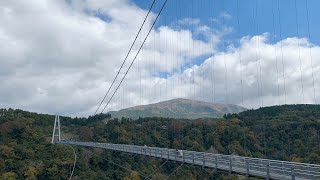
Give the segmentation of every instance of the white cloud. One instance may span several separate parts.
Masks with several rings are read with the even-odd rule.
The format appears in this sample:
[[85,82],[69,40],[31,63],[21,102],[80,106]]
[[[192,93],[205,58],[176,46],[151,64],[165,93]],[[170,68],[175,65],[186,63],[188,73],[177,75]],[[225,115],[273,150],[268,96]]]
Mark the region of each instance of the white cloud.
[[[243,105],[246,107],[255,108],[263,106],[277,105],[286,103],[289,104],[314,103],[313,94],[313,86],[312,71],[310,57],[310,50],[313,58],[313,71],[315,79],[315,90],[319,89],[320,65],[320,47],[310,44],[307,39],[289,38],[275,44],[268,43],[268,34],[251,37],[244,37],[239,48],[232,48],[227,52],[220,52],[209,58],[199,66],[196,65],[191,68],[185,70],[182,76],[170,79],[174,83],[180,78],[186,83],[178,85],[178,89],[182,88],[185,93],[181,96],[191,97],[206,101],[212,101],[225,102],[242,105],[241,88],[241,81],[242,79],[243,97],[244,100]],[[301,68],[302,76],[302,86],[301,82],[299,51],[302,62]],[[317,101],[320,95],[316,94]],[[227,77],[227,85],[225,82]],[[191,89],[194,85],[195,89]],[[303,86],[303,94],[301,87]]]
[[224,12],[219,12],[221,13],[217,16],[219,17],[212,18],[211,21],[217,24],[221,24],[225,23],[225,22],[230,20],[232,19],[232,15],[227,12],[223,11]]
[[[0,106],[18,108],[40,112],[51,113],[58,112],[67,115],[88,115],[92,114],[112,81],[147,11],[145,11],[126,0],[73,0],[69,1],[57,0],[8,1],[0,2]],[[168,26],[162,26],[152,31],[143,49],[124,82],[107,110],[118,109],[134,105],[150,103],[173,98],[182,97],[209,101],[226,102],[226,96],[225,89],[228,88],[227,103],[241,104],[240,81],[242,76],[243,86],[244,107],[256,107],[284,103],[281,49],[282,44],[284,70],[287,94],[287,103],[301,103],[301,98],[296,95],[300,93],[300,65],[297,53],[300,47],[301,58],[303,62],[302,67],[305,102],[312,102],[312,74],[310,70],[309,46],[313,57],[313,66],[315,82],[320,82],[320,50],[318,46],[310,44],[307,39],[289,38],[275,44],[268,43],[268,34],[252,37],[244,37],[241,41],[241,46],[237,48],[230,46],[227,52],[219,52],[216,47],[224,36],[233,30],[229,27],[219,30],[213,29],[194,19],[184,20],[179,22],[194,23],[196,27],[195,31],[181,28],[175,29]],[[145,36],[156,15],[152,13],[140,37]],[[121,74],[122,76],[139,47],[135,46]],[[225,85],[225,65],[227,70],[228,86]],[[201,40],[194,38],[199,34],[205,37]],[[242,68],[239,64],[239,52],[241,52]],[[262,86],[259,94],[257,89],[259,82]],[[259,62],[261,66],[261,83],[259,71]],[[96,17],[97,13],[107,18]],[[141,43],[143,39],[139,38],[137,44]],[[202,63],[203,57],[209,57]],[[278,74],[275,68],[278,63]],[[319,90],[319,83],[315,86]],[[279,97],[277,89],[279,83]]]
[[196,18],[185,18],[178,21],[178,23],[182,25],[199,25],[200,23],[200,19]]
[[[20,0],[16,1],[0,1],[0,63],[0,78],[2,83],[0,91],[0,106],[17,108],[50,113],[59,112],[70,115],[87,115],[93,112],[96,106],[110,84],[120,65],[147,11],[143,10],[126,0],[101,1],[97,0],[72,0],[68,1],[58,0],[35,0],[26,2]],[[191,59],[212,52],[215,45],[210,41],[194,40],[190,31],[182,29],[176,30],[163,26],[158,29],[154,29],[151,36],[139,58],[143,65],[139,68],[147,80],[153,81],[150,66],[154,66],[161,71],[168,70],[174,72],[175,62],[181,65],[192,60]],[[142,32],[141,37],[145,36],[156,15],[151,13]],[[149,63],[152,57],[164,57],[172,59],[166,65],[163,60],[156,61],[155,65]],[[130,73],[130,79],[137,81],[136,71],[138,70],[136,64]],[[137,45],[128,59],[124,69],[128,66],[138,49]],[[189,43],[202,48],[202,52],[190,51]],[[165,36],[165,40],[161,40],[155,44],[151,38],[159,39]],[[112,107],[119,108],[118,102],[113,102]],[[140,44],[144,39],[140,38],[136,44]],[[174,51],[178,46],[180,52]],[[106,21],[99,16],[107,17]],[[177,37],[180,41],[176,41]]]

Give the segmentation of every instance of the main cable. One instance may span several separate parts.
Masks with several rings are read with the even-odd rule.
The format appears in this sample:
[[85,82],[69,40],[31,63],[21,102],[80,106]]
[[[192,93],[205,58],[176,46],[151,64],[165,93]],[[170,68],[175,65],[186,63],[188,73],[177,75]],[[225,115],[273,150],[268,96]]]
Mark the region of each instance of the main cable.
[[156,0],[153,0],[153,1],[143,22],[136,36],[135,37],[135,38],[128,52],[127,53],[125,58],[121,65],[121,66],[118,71],[109,88],[107,92],[100,103],[94,114],[95,116],[96,114],[100,108],[103,103],[105,99],[109,93],[119,74],[123,67],[133,48],[133,47],[135,44],[139,36],[146,21],[154,5]]
[[127,70],[125,74],[118,85],[114,92],[105,106],[101,112],[102,113],[103,113],[105,109],[106,109],[110,102],[113,98],[115,94],[121,85],[123,81],[127,75],[133,64],[137,58],[137,57],[139,54],[147,39],[156,23],[167,2],[169,0],[165,0],[165,1],[162,6],[159,13],[158,14],[152,25],[145,38],[138,51],[130,65]]

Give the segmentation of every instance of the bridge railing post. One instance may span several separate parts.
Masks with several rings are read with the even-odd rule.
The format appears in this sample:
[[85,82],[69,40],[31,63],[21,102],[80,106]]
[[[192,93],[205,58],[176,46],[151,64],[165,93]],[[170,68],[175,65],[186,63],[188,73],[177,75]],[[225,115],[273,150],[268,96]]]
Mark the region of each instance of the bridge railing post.
[[229,174],[233,173],[232,172],[232,156],[229,156]]
[[192,163],[194,166],[194,160],[195,162],[194,157],[194,152],[192,152]]
[[203,153],[202,156],[203,160],[203,164],[202,167],[205,167],[205,153]]
[[175,154],[175,161],[177,161],[177,154],[178,152],[173,153]]
[[182,152],[183,162],[185,162],[185,154],[183,150]]
[[268,160],[267,165],[267,178],[265,179],[269,180],[270,178],[270,162]]
[[293,164],[291,167],[291,179],[294,180],[295,180],[295,168]]
[[218,168],[218,156],[216,154],[215,159],[215,171],[217,174]]
[[249,175],[249,161],[251,161],[247,158],[245,159],[246,163],[246,176],[248,179]]

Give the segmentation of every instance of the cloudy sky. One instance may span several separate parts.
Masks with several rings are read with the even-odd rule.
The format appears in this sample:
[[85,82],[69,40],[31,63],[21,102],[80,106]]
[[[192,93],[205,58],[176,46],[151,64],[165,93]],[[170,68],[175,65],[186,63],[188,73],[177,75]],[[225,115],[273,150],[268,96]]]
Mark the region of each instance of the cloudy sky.
[[[169,0],[165,8],[123,83],[106,110],[116,110],[135,105],[139,105],[177,98],[186,98],[211,102],[236,104],[249,108],[283,104],[320,103],[320,33],[319,12],[320,2],[316,0],[299,0],[241,1],[233,0],[225,2],[218,0]],[[0,0],[0,108],[17,108],[44,113],[56,113],[73,116],[92,116],[117,72],[153,0]],[[156,17],[164,0],[157,0],[142,32],[115,84],[116,86],[124,74]],[[111,91],[110,95],[114,92],[115,86]]]

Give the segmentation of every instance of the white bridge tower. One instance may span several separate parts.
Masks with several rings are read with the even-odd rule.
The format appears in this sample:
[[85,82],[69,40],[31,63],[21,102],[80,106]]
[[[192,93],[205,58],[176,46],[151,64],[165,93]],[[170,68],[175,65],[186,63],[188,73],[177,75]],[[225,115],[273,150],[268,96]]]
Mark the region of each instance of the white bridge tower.
[[61,139],[60,122],[60,119],[58,114],[57,116],[56,114],[55,119],[53,131],[52,140],[52,144],[56,143],[54,142],[59,142]]

